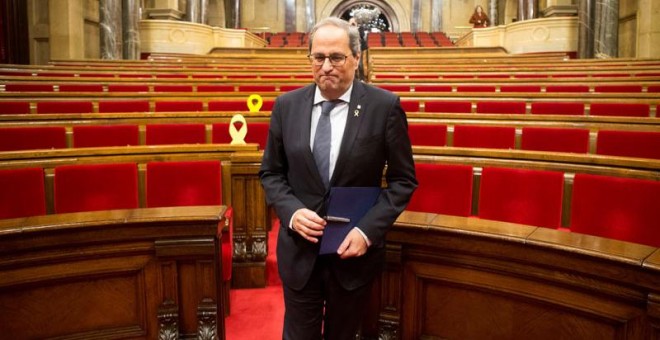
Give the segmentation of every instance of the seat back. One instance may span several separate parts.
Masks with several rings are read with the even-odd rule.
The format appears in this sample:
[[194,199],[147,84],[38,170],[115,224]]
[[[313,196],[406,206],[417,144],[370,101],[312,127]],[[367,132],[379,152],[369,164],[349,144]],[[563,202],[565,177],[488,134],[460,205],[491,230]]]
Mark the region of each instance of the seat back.
[[570,227],[571,231],[648,245],[660,248],[660,210],[658,205],[660,196],[660,181],[582,174],[576,174],[574,181],[572,197]]
[[458,125],[454,127],[453,144],[454,147],[490,148],[502,149],[515,149],[515,127],[485,126]]
[[410,124],[408,127],[408,132],[412,145],[419,146],[446,146],[446,140],[447,126],[440,124]]
[[75,148],[86,147],[101,147],[116,146],[139,145],[139,127],[136,125],[110,125],[106,126],[73,126],[73,144]]
[[526,150],[546,151],[557,152],[587,153],[589,149],[589,129],[555,128],[525,127],[522,130],[521,149]]
[[10,169],[0,170],[0,211],[0,219],[4,219],[24,217],[42,215],[46,214],[45,200],[44,177],[42,168],[24,168],[22,169]]
[[205,128],[205,124],[146,124],[146,145],[185,144],[204,144],[206,140]]
[[419,184],[410,201],[407,210],[442,214],[460,216],[469,216],[471,211],[472,201],[472,187],[473,171],[471,166],[463,165],[433,164],[418,163],[415,164],[416,176]]
[[660,132],[632,131],[599,130],[596,146],[596,153],[603,155],[660,159]]
[[62,213],[118,209],[133,209],[139,207],[138,198],[137,165],[133,163],[115,163],[111,164],[77,165],[67,165],[55,167],[54,192],[55,213]]
[[561,225],[563,190],[563,172],[491,167],[485,167],[483,171],[480,185],[478,214],[480,218],[558,229]]
[[146,207],[186,206],[199,205],[220,205],[222,201],[221,168],[220,161],[190,161],[188,162],[148,162],[146,173]]
[[48,126],[43,127],[32,127],[0,128],[0,151],[32,150],[37,149],[55,149],[66,148],[66,127]]

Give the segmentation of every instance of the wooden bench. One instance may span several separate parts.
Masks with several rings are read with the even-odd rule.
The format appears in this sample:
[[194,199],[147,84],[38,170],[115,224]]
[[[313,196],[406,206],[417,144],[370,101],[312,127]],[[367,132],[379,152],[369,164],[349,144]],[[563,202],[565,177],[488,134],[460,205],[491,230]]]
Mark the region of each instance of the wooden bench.
[[123,338],[146,339],[167,338],[174,335],[189,338],[208,333],[214,334],[220,339],[224,339],[224,302],[220,288],[222,265],[219,256],[222,238],[228,237],[220,233],[225,220],[223,206],[116,210],[52,215],[6,220],[0,220],[0,306],[0,330],[5,338],[19,339],[34,338]]

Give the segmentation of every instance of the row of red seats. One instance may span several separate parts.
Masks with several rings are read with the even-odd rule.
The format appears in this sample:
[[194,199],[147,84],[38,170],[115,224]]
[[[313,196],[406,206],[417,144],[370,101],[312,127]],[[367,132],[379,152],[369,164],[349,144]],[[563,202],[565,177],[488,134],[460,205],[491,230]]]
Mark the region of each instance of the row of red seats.
[[393,32],[370,32],[367,37],[369,47],[451,47],[455,44],[442,32],[415,32],[403,32],[399,33]]
[[[134,79],[139,80],[165,80],[169,81],[184,80],[222,80],[231,79],[235,80],[246,79],[300,79],[311,80],[312,78],[308,71],[304,71],[308,65],[308,59],[301,57],[299,65],[278,65],[274,73],[268,73],[273,70],[273,66],[251,66],[247,67],[243,66],[225,67],[226,71],[233,70],[233,72],[221,73],[223,72],[209,73],[206,71],[199,73],[185,69],[180,73],[160,73],[153,71],[146,73],[142,73],[150,70],[139,71],[139,73],[128,70],[113,71],[108,73],[101,73],[97,71],[73,70],[60,69],[49,71],[0,71],[0,76],[7,77],[16,77],[65,78],[69,79],[78,78],[116,78],[128,80]],[[287,70],[291,71],[286,74],[281,72]],[[260,71],[256,75],[254,71]]]
[[[9,82],[4,84],[4,92],[65,92],[69,93],[84,92],[142,92],[146,93],[155,92],[252,92],[260,93],[267,92],[288,92],[307,85],[302,83],[298,84],[231,85],[205,84],[150,84],[108,83],[103,84],[85,83],[45,83]],[[543,92],[552,93],[660,93],[660,86],[655,83],[633,84],[582,85],[568,84],[511,84],[501,83],[497,84],[470,85],[466,84],[417,84],[413,85],[393,84],[377,84],[382,88],[394,92],[408,93],[413,92],[419,93],[423,92],[442,93],[448,92],[513,93],[522,92],[539,93]]]
[[[595,153],[601,155],[660,159],[660,132],[644,131],[599,130],[596,136]],[[589,153],[590,134],[588,129],[532,127],[522,127],[521,132],[521,150],[584,153]],[[18,127],[0,128],[0,151],[7,151],[66,148],[66,128],[61,126],[50,126],[46,127]],[[73,141],[72,146],[77,148],[139,145],[139,125],[82,125],[72,127]],[[453,131],[452,147],[507,149],[515,149],[516,127],[502,126],[454,125]],[[201,123],[188,124],[146,124],[146,145],[199,144],[206,144],[206,125]],[[443,124],[417,124],[413,123],[408,125],[411,142],[415,146],[447,146],[448,126]],[[265,148],[268,132],[268,122],[253,122],[248,125],[248,133],[245,139],[247,143],[257,143],[261,150]],[[211,125],[211,143],[220,144],[230,143],[229,123],[215,123]]]
[[114,92],[144,93],[157,92],[238,92],[251,93],[274,92],[280,91],[285,92],[297,89],[304,86],[306,84],[283,84],[245,85],[241,84],[237,85],[201,84],[155,84],[113,83],[102,84],[84,83],[30,83],[13,82],[4,84],[4,92],[65,92],[74,94],[80,92]]
[[[182,100],[154,101],[154,112],[191,112],[214,111],[249,111],[245,100],[227,100],[209,101],[207,106],[208,110],[204,110],[204,102],[200,101]],[[91,101],[68,100],[64,101],[40,101],[36,102],[36,113],[43,114],[76,113],[83,114],[94,113],[94,103]],[[98,102],[98,113],[119,113],[142,112],[151,112],[149,100],[103,100]],[[30,114],[30,101],[0,101],[0,114]],[[263,112],[271,112],[275,100],[263,100],[261,110]]]
[[[110,164],[76,165],[55,166],[53,196],[55,213],[65,213],[119,209],[133,209],[139,207],[138,196],[138,165],[134,163],[114,163]],[[150,162],[146,164],[145,203],[147,207],[193,206],[200,205],[219,205],[223,203],[220,161],[196,161],[192,162]],[[1,169],[0,172],[0,219],[4,219],[43,215],[46,214],[45,174],[43,168]],[[228,237],[222,238],[223,281],[227,282],[231,279],[232,259],[231,224]]]
[[438,85],[426,84],[405,85],[397,84],[378,84],[377,86],[393,92],[401,92],[405,93],[412,92],[482,92],[493,93],[497,92],[508,93],[524,92],[537,93],[545,92],[548,93],[651,93],[660,93],[660,85],[653,85],[657,83],[647,83],[643,85],[637,84],[615,84],[593,85],[557,84],[545,84],[541,85],[531,84],[502,84],[466,85],[468,84],[436,84]]
[[374,72],[372,80],[380,82],[391,80],[434,80],[451,79],[455,80],[488,79],[566,79],[593,78],[597,79],[608,78],[619,78],[622,80],[625,78],[656,78],[660,76],[660,72],[646,70],[619,72],[615,72],[608,70],[596,70],[585,73],[568,72],[562,71],[542,72],[542,70],[533,73],[526,71],[521,71],[513,72],[501,71],[507,67],[502,66],[492,71],[478,71],[467,69],[465,71],[457,72],[436,71],[420,73],[406,72],[390,73]]
[[[649,117],[651,112],[651,106],[656,107],[658,103],[650,104],[643,103],[601,102],[592,102],[589,104],[589,115],[594,116],[617,116],[640,117]],[[426,101],[404,99],[400,102],[406,112],[455,113],[472,113],[473,102],[468,100],[444,101],[438,101],[430,100]],[[570,102],[554,101],[536,101],[530,103],[530,109],[529,113],[540,115],[585,115],[587,103],[574,101]],[[476,109],[474,113],[483,114],[527,114],[527,102],[510,100],[504,101],[481,100],[475,103]],[[424,104],[423,111],[421,104]]]
[[[597,131],[595,143],[595,153],[601,155],[660,159],[660,132],[644,131],[602,130]],[[588,129],[570,128],[525,127],[521,128],[521,150],[557,152],[582,153],[589,153],[590,133]],[[515,149],[516,128],[508,126],[455,125],[453,129],[453,147],[505,149]],[[447,138],[448,126],[443,124],[409,124],[409,134],[413,146],[447,146]]]
[[562,227],[562,209],[570,209],[570,221],[567,227],[570,231],[660,247],[660,212],[657,208],[657,200],[660,195],[660,181],[594,175],[583,173],[575,174],[569,206],[563,206],[565,173],[553,171],[491,167],[484,167],[478,191],[477,213],[472,215],[473,197],[473,167],[465,165],[432,164],[416,163],[416,173],[419,184],[407,210],[461,216],[473,216],[486,219],[558,229]]
[[[582,102],[540,101],[530,102],[530,113],[540,115],[585,115],[588,104],[590,116],[612,116],[649,117],[652,111],[652,106],[657,108],[657,103],[652,104],[642,103],[627,103],[593,102],[589,104]],[[191,112],[214,111],[248,111],[247,105],[244,100],[220,100],[208,102],[207,110],[204,109],[204,102],[197,100],[164,100],[154,102],[154,112]],[[404,110],[409,113],[421,112],[440,113],[472,113],[473,101],[469,100],[416,100],[404,99],[400,102]],[[36,102],[36,113],[50,114],[65,113],[94,113],[94,103],[90,101],[71,100],[63,101],[45,100]],[[500,101],[486,100],[479,100],[473,105],[477,108],[474,113],[481,114],[526,114],[528,102],[524,101],[504,100]],[[100,100],[98,104],[98,113],[151,112],[149,100]],[[0,114],[27,114],[31,113],[29,101],[0,101]],[[265,99],[260,110],[265,113],[271,111],[274,104],[274,100]]]
[[[62,126],[47,126],[45,127],[22,127],[0,128],[0,151],[10,151],[44,149],[59,149],[67,147],[66,138],[66,128]],[[139,145],[139,125],[90,125],[88,126],[73,126],[73,148],[123,146]],[[206,144],[206,125],[201,123],[191,123],[189,124],[146,124],[146,145],[199,144]],[[257,143],[261,149],[265,148],[269,123],[255,122],[248,125],[248,132],[245,138],[246,143]],[[231,142],[231,138],[229,134],[229,123],[213,123],[211,127],[211,143],[218,144],[227,144]]]

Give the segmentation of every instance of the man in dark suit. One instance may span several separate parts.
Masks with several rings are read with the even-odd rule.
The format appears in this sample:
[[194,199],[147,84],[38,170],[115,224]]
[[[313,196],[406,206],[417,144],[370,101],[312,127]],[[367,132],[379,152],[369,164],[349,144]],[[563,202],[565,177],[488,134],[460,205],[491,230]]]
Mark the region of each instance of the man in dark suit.
[[[385,233],[404,209],[417,185],[405,113],[401,108],[399,98],[391,93],[360,82],[354,79],[360,56],[358,31],[340,18],[328,18],[319,22],[310,33],[310,56],[315,84],[284,94],[277,98],[272,112],[267,145],[263,157],[260,175],[268,203],[274,207],[282,225],[277,246],[279,272],[283,282],[285,306],[284,339],[352,339],[359,329],[372,281],[384,262]],[[319,255],[319,239],[323,234],[326,221],[320,217],[324,215],[327,194],[331,187],[381,187],[383,172],[387,163],[386,184],[376,203],[348,234],[335,254]]]

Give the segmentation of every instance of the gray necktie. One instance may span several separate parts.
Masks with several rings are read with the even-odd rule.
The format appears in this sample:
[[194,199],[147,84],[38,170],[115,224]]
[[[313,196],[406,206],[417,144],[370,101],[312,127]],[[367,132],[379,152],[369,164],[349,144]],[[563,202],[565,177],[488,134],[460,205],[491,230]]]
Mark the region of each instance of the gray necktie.
[[329,167],[330,159],[331,137],[331,124],[329,115],[335,105],[341,101],[324,101],[321,103],[322,107],[322,111],[318,123],[315,134],[313,149],[313,153],[317,167],[326,188],[329,188]]

